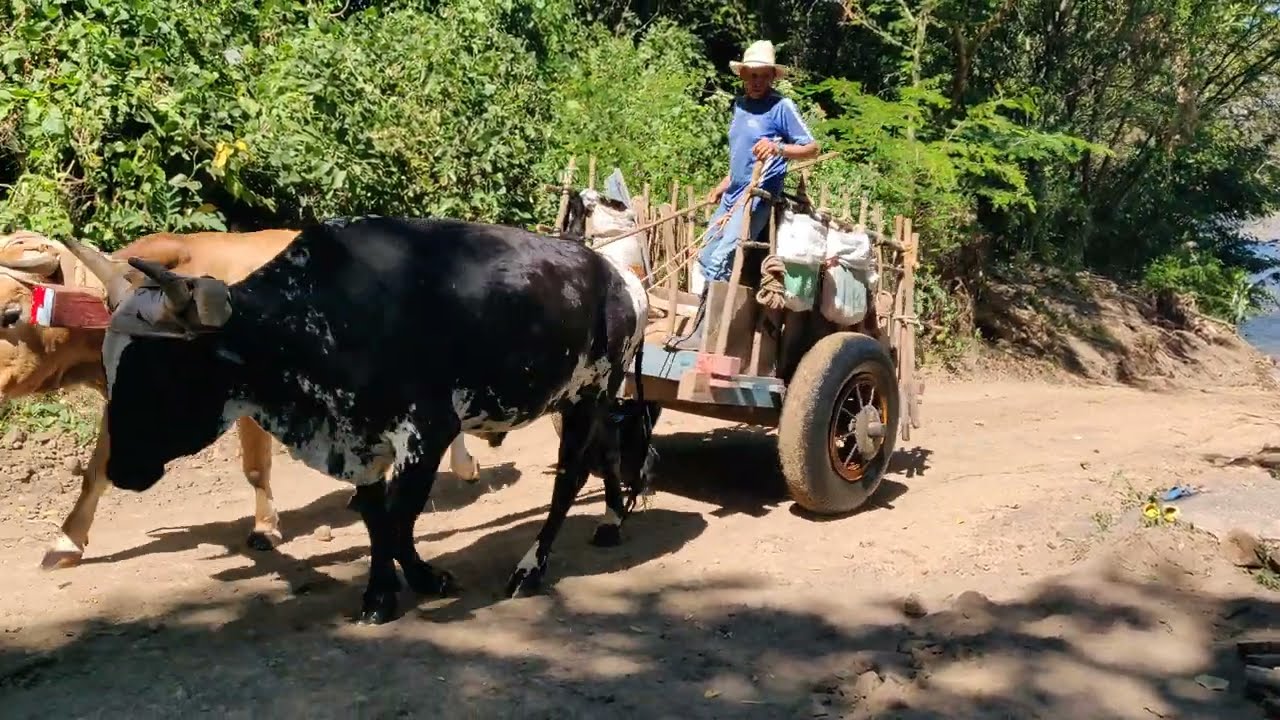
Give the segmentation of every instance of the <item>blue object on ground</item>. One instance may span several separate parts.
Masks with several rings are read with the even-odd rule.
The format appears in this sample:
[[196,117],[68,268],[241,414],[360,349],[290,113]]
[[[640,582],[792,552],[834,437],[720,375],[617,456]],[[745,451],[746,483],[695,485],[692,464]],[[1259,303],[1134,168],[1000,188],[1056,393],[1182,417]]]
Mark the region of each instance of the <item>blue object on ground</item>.
[[1197,494],[1199,490],[1185,486],[1176,486],[1166,491],[1162,499],[1165,501],[1171,501]]

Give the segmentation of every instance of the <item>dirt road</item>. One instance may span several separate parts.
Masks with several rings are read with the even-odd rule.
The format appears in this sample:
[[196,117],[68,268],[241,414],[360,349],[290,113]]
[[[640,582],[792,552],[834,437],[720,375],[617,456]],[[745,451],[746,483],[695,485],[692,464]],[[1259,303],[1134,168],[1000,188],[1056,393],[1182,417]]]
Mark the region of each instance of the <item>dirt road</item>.
[[[441,474],[432,511],[417,524],[422,555],[455,573],[465,586],[458,598],[413,604],[401,620],[375,629],[348,624],[365,581],[367,540],[341,485],[277,456],[275,487],[287,541],[276,555],[243,550],[251,504],[230,437],[204,458],[185,461],[148,495],[107,494],[83,566],[45,573],[36,568],[53,525],[9,510],[0,524],[4,586],[0,599],[0,705],[6,718],[179,717],[713,718],[903,717],[1254,718],[1262,714],[1240,696],[1238,662],[1214,641],[1280,620],[1278,597],[1223,561],[1214,541],[1185,528],[1139,528],[1134,510],[1147,492],[1190,479],[1224,491],[1258,475],[1210,468],[1203,454],[1240,455],[1274,440],[1279,398],[1255,389],[1145,393],[1129,389],[1007,382],[931,383],[925,425],[901,451],[873,506],[849,518],[813,521],[792,510],[776,467],[773,436],[687,416],[665,415],[659,429],[661,487],[647,510],[627,521],[623,547],[599,550],[586,543],[602,505],[599,480],[592,478],[557,543],[544,596],[513,601],[499,599],[502,584],[543,520],[550,495],[555,434],[547,420],[512,435],[498,451],[470,443],[485,469],[477,487]],[[1212,692],[1192,680],[1205,672],[1234,681],[1226,692]],[[73,495],[58,495],[51,516],[60,520]]]

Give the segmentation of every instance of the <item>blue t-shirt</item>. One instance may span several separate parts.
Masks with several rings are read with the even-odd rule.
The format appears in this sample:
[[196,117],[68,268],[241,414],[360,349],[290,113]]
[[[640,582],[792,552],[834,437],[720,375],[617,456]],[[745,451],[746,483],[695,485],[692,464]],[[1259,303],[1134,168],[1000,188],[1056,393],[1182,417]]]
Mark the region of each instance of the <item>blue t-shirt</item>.
[[[793,101],[774,91],[759,100],[740,96],[736,97],[733,104],[733,117],[728,131],[730,162],[730,184],[722,200],[722,207],[732,207],[751,180],[755,159],[751,149],[759,139],[764,138],[788,144],[807,144],[814,141]],[[775,156],[766,161],[762,174],[761,188],[775,195],[781,191],[788,162],[783,158]]]

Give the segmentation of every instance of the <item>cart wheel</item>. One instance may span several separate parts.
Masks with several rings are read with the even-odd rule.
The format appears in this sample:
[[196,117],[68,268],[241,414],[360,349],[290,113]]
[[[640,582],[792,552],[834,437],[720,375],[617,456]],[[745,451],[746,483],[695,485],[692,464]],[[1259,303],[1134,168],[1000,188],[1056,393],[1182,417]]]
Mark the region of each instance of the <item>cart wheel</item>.
[[817,514],[841,514],[858,508],[877,489],[887,468],[898,432],[900,399],[892,361],[879,342],[861,333],[839,332],[822,338],[803,356],[789,384],[782,409],[778,433],[780,463],[793,500],[802,507]]

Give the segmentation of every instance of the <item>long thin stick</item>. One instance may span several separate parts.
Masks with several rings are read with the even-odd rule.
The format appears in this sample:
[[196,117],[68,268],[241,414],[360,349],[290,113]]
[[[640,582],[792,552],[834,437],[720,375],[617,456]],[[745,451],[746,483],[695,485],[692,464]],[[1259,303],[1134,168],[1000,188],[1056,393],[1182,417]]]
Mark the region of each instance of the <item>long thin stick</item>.
[[567,168],[563,176],[563,182],[561,188],[561,198],[555,226],[558,231],[562,231],[568,210],[569,194],[571,188],[572,180],[575,168],[575,157],[571,156],[568,162]]
[[832,159],[840,155],[840,153],[833,151],[819,156],[810,160],[801,162],[794,165],[789,168],[789,172],[793,173],[815,165],[824,161]]
[[627,231],[627,232],[607,238],[600,242],[592,245],[592,249],[598,249],[606,245],[626,238],[639,233],[649,230],[658,225],[695,212],[699,209],[710,204],[710,201],[704,200],[695,205],[662,217]]

